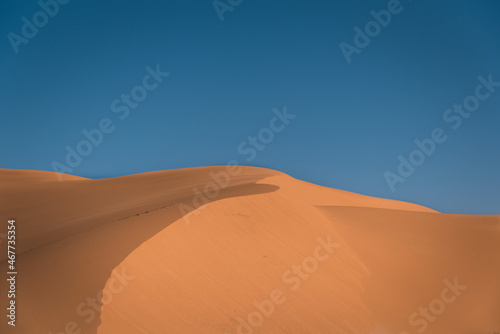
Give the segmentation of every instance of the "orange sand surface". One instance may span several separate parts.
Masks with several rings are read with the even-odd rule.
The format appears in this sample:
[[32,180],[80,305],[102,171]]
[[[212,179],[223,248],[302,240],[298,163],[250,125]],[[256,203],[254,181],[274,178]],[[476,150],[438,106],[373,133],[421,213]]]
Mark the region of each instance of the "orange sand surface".
[[443,214],[416,204],[370,197],[300,181],[277,171],[254,167],[241,167],[230,175],[225,165],[154,172],[97,180],[65,175],[60,179],[52,172],[0,169],[0,259],[2,272],[7,273],[7,219],[15,219],[17,244],[16,327],[7,326],[7,281],[2,279],[0,299],[1,313],[0,333],[45,334],[140,334],[315,333],[364,333],[385,334],[442,333],[493,334],[500,331],[500,216],[480,216]]

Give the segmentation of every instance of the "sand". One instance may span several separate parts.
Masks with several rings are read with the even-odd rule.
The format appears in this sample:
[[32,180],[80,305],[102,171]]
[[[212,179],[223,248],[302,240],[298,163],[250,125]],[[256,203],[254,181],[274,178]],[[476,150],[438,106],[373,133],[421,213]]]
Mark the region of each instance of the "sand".
[[[70,334],[195,333],[444,333],[492,334],[500,330],[500,216],[449,215],[415,204],[370,197],[307,183],[273,170],[246,166],[232,175],[226,187],[209,187],[209,193],[194,198],[196,191],[216,184],[211,175],[228,173],[225,166],[153,172],[108,179],[94,180],[66,175],[61,182],[53,172],[0,169],[1,224],[0,235],[6,233],[8,219],[15,218],[17,226],[17,319],[15,328],[8,326],[5,317],[0,326],[0,333]],[[7,307],[7,282],[2,281],[0,303],[3,310]],[[1,267],[6,269],[6,250],[0,252]],[[5,239],[0,239],[2,250],[6,247]]]

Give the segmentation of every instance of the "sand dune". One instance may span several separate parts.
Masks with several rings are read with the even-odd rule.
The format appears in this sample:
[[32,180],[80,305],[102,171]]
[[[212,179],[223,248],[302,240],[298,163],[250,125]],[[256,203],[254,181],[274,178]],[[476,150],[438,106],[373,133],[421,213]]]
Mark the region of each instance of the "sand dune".
[[[80,333],[84,334],[181,333],[476,333],[492,334],[500,330],[500,216],[471,216],[443,214],[415,204],[370,197],[311,184],[269,169],[244,167],[222,188],[210,189],[211,195],[202,193],[208,184],[216,184],[213,175],[226,175],[227,167],[221,166],[154,172],[108,179],[94,180],[66,175],[61,182],[53,172],[0,170],[1,221],[15,217],[18,228],[17,326],[13,328],[2,321],[1,333]],[[2,268],[6,267],[6,251],[1,251]],[[2,310],[7,307],[6,298],[1,298]],[[6,233],[6,224],[1,224],[0,233]],[[8,291],[4,280],[1,291]]]

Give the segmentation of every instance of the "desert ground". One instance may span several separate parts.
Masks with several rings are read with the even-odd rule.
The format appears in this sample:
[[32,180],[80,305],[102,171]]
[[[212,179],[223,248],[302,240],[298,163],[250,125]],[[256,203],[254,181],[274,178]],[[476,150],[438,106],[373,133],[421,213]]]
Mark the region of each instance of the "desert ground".
[[[0,257],[2,271],[7,272],[6,234],[8,219],[16,219],[17,242],[16,327],[8,326],[3,313],[0,333],[43,334],[151,334],[304,333],[409,334],[418,333],[493,334],[500,331],[500,216],[447,215],[416,204],[371,197],[307,183],[277,171],[262,168],[217,166],[153,172],[106,179],[90,179],[41,171],[0,169],[1,222]],[[6,315],[8,282],[1,280],[1,308]]]

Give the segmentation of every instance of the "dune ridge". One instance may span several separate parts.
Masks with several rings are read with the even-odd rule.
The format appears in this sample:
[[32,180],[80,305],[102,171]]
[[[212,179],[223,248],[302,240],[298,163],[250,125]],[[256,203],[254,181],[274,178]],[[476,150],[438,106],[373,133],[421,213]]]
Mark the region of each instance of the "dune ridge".
[[[19,227],[18,282],[19,322],[15,329],[0,325],[7,333],[69,333],[68,329],[90,334],[141,333],[416,333],[425,326],[425,333],[492,333],[500,331],[500,216],[471,216],[443,214],[416,204],[370,197],[300,181],[280,172],[256,167],[243,167],[210,201],[184,216],[180,205],[193,206],[193,188],[201,188],[213,180],[209,173],[223,173],[225,165],[155,172],[95,180],[66,175],[61,182],[53,172],[0,169],[1,220],[14,217]],[[466,288],[451,302],[441,300],[441,291],[456,281]],[[421,308],[435,309],[442,304],[445,309],[431,320],[420,314]],[[6,263],[5,252],[1,252],[0,262]]]

